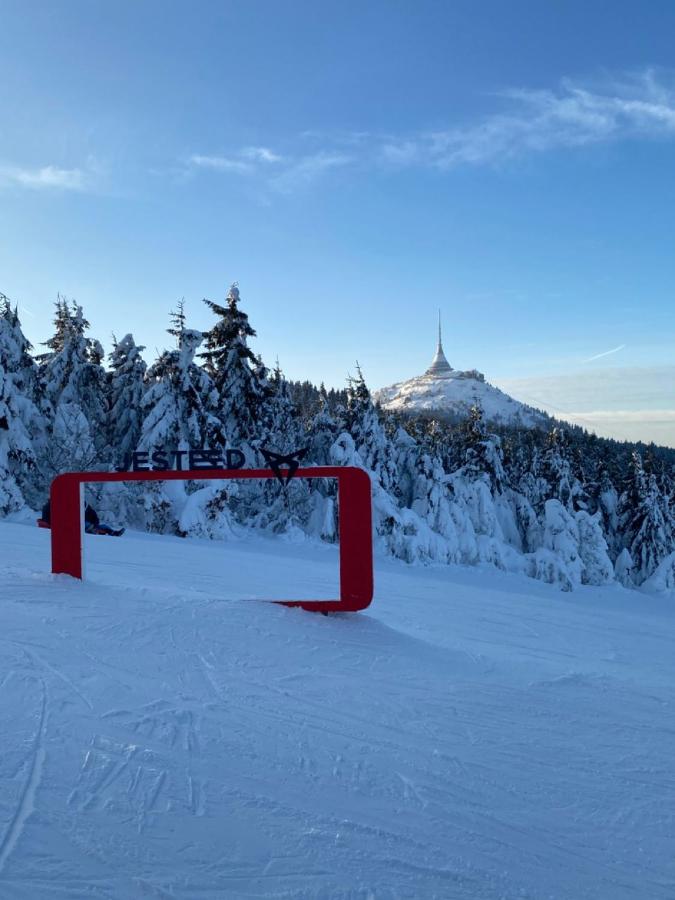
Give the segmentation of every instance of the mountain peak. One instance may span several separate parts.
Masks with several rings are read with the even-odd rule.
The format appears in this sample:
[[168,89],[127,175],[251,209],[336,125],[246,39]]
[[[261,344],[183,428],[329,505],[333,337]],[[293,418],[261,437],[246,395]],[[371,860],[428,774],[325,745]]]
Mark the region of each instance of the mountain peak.
[[374,393],[374,398],[386,410],[412,414],[431,414],[451,419],[465,418],[473,405],[481,406],[486,420],[502,424],[518,425],[526,427],[546,427],[549,418],[542,412],[517,401],[487,382],[484,375],[475,369],[463,371],[452,369],[443,351],[440,315],[439,311],[438,338],[436,351],[430,366],[423,375],[385,387]]

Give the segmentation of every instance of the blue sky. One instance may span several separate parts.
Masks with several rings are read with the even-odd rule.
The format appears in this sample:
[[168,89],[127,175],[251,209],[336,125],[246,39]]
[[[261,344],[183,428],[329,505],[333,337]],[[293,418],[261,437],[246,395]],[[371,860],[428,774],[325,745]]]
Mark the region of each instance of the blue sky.
[[373,389],[424,371],[432,355],[437,308],[443,309],[446,354],[454,367],[478,367],[492,382],[606,433],[675,443],[675,254],[675,5],[669,2],[373,2],[25,2],[0,1],[0,290],[20,302],[25,329],[34,343],[47,339],[56,291],[82,302],[95,334],[109,348],[111,334],[132,331],[151,356],[166,344],[167,313],[184,296],[192,326],[206,329],[211,319],[200,298],[221,298],[235,279],[258,337],[254,347],[271,364],[277,355],[288,376],[341,385],[357,359]]

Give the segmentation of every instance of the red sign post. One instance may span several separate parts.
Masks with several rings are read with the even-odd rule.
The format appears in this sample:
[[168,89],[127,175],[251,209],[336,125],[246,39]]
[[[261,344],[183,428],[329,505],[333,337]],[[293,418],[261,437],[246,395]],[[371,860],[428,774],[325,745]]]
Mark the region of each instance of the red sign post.
[[[338,486],[340,599],[328,601],[288,600],[274,602],[310,611],[333,612],[357,612],[369,606],[373,593],[373,569],[371,491],[370,478],[364,470],[354,467],[309,467],[299,469],[295,477],[310,478],[336,478]],[[86,483],[180,480],[217,480],[274,478],[278,476],[270,469],[204,469],[182,471],[81,472],[67,473],[57,476],[52,483],[50,495],[51,525],[52,572],[82,579],[82,485]]]

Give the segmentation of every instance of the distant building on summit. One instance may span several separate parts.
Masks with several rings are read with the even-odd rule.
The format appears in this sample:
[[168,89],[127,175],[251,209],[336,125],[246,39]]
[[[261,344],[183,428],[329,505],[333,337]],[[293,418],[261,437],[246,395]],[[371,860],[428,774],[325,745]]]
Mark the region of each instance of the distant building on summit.
[[444,354],[442,343],[441,322],[441,314],[439,309],[438,332],[438,343],[435,355],[431,365],[425,373],[428,376],[442,376],[451,373],[453,370]]
[[515,400],[485,381],[485,376],[476,369],[464,370],[453,369],[445,355],[442,342],[441,315],[439,311],[437,347],[431,364],[424,374],[383,388],[373,394],[384,409],[401,413],[435,415],[452,420],[460,420],[468,415],[472,406],[477,405],[481,407],[486,419],[497,423],[533,427],[545,427],[548,418],[543,413]]

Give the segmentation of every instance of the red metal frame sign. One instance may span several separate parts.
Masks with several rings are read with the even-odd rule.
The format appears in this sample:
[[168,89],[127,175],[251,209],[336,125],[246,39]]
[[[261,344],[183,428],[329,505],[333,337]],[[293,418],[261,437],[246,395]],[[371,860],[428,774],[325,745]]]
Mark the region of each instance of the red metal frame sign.
[[[369,606],[373,595],[373,571],[371,493],[370,478],[364,470],[354,467],[310,467],[298,469],[296,478],[337,478],[339,509],[339,545],[340,599],[327,601],[287,600],[274,602],[311,611],[329,612],[334,611],[356,612]],[[50,492],[52,572],[82,579],[82,487],[83,483],[183,480],[218,480],[276,478],[276,473],[270,469],[204,469],[180,471],[90,472],[65,473],[56,477],[52,483]]]

